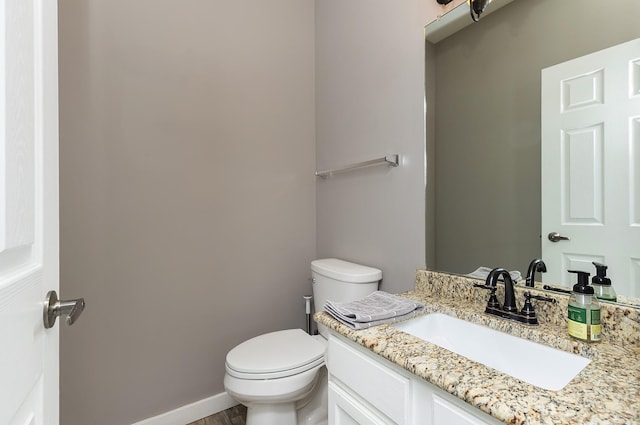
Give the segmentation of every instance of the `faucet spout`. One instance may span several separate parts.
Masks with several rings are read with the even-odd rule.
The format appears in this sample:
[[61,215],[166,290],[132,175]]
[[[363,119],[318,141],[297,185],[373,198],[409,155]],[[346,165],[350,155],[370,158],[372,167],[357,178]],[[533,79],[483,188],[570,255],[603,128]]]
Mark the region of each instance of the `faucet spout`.
[[530,264],[527,272],[526,281],[526,286],[530,287],[534,287],[535,277],[535,272],[547,272],[546,265],[542,259],[535,258]]
[[[537,325],[538,321],[531,300],[533,299],[551,302],[556,302],[555,299],[534,295],[529,292],[525,292],[525,302],[521,311],[517,311],[514,286],[510,273],[505,268],[494,268],[488,275],[486,279],[485,285],[473,285],[475,286],[490,290],[490,297],[485,309],[485,313],[512,320],[529,325]],[[504,282],[504,305],[501,306],[496,295],[497,283],[501,277]],[[546,267],[540,259],[530,267],[530,272],[537,270],[541,271],[539,267],[546,271]]]
[[517,308],[516,303],[513,282],[509,273],[506,269],[500,268],[496,268],[491,271],[488,275],[486,285],[493,287],[497,287],[497,282],[500,277],[504,279],[505,295],[504,303],[502,309],[507,312],[517,312]]

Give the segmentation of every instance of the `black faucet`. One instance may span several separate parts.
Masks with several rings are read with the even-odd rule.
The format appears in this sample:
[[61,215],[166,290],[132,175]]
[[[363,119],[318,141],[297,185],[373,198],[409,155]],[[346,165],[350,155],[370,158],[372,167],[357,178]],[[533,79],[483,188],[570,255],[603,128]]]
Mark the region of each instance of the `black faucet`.
[[[508,271],[502,268],[495,268],[489,274],[484,285],[475,284],[474,286],[490,290],[490,297],[485,310],[485,313],[531,325],[537,325],[538,321],[531,301],[532,298],[543,301],[555,303],[557,301],[552,298],[534,295],[529,292],[524,293],[525,302],[521,311],[519,312],[516,305],[514,285],[510,275]],[[505,289],[504,305],[501,306],[496,296],[497,282],[502,277]],[[534,270],[540,266],[533,266]],[[544,264],[541,260],[537,260],[541,263]]]
[[527,272],[526,281],[526,286],[530,287],[534,287],[535,277],[535,272],[547,272],[546,265],[543,260],[536,258],[530,264]]
[[492,294],[495,294],[495,288],[497,288],[497,282],[501,275],[504,281],[505,293],[504,303],[502,310],[506,312],[517,312],[517,309],[513,284],[511,277],[508,271],[502,268],[495,268],[488,274],[486,282],[486,286],[490,287]]

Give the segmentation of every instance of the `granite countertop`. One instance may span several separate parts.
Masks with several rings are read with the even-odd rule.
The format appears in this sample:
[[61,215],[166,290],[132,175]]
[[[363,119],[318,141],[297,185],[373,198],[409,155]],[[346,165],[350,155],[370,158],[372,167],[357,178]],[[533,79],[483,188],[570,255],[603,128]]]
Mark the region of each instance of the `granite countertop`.
[[[582,343],[567,336],[566,328],[554,323],[542,323],[538,326],[528,326],[484,314],[476,300],[443,297],[416,284],[416,289],[399,295],[425,303],[427,313],[440,312],[590,358],[591,362],[561,391],[545,390],[519,380],[386,325],[356,331],[340,323],[324,312],[315,314],[316,321],[453,395],[506,423],[519,424],[584,424],[591,423],[624,424],[640,423],[640,347],[633,344],[621,344],[614,338],[603,337],[603,341],[595,344]],[[634,316],[632,326],[640,325]]]

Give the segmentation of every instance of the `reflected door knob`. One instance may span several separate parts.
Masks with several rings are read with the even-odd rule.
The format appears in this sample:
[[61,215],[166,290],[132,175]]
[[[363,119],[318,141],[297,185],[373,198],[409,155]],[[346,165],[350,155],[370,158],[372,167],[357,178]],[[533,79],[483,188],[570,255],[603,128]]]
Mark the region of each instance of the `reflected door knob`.
[[43,316],[44,326],[47,329],[52,328],[55,324],[57,317],[64,315],[66,315],[65,322],[66,320],[67,325],[72,325],[82,313],[85,306],[85,302],[83,298],[66,301],[59,300],[56,291],[49,291],[45,300]]
[[562,240],[570,240],[570,237],[564,236],[556,232],[552,232],[548,234],[548,239],[553,242],[558,242]]

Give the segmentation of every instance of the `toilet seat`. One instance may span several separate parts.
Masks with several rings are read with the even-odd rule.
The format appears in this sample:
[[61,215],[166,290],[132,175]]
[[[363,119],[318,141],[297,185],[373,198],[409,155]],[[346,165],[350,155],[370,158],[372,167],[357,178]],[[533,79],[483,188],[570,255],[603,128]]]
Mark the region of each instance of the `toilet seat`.
[[274,379],[292,376],[312,369],[324,363],[325,344],[300,329],[290,329],[257,336],[238,345],[227,354],[225,367],[228,374],[239,379],[257,380]]

